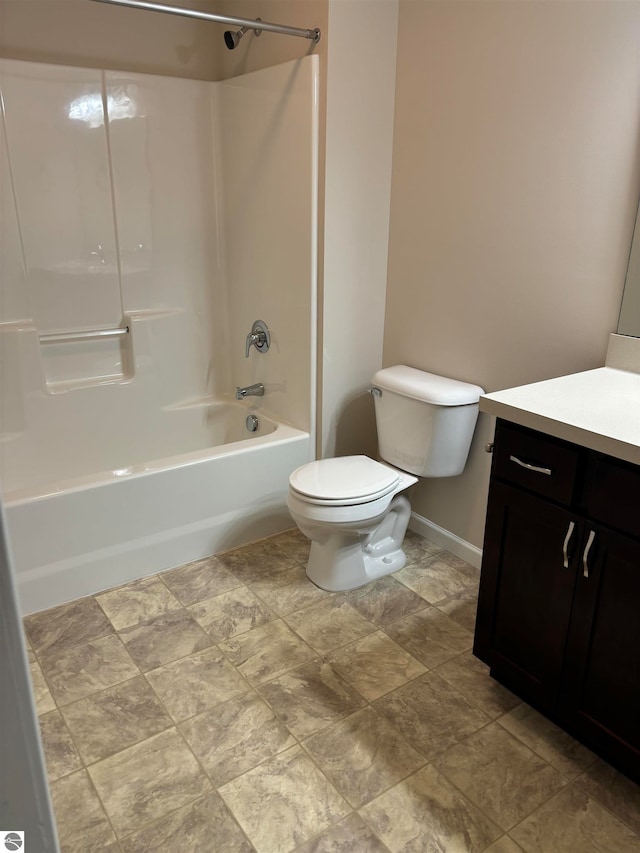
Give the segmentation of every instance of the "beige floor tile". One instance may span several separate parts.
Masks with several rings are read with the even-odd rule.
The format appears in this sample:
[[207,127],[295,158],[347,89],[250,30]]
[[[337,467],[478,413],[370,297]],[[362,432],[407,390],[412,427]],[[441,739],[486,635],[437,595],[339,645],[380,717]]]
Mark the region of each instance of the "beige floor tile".
[[337,824],[296,849],[296,853],[388,853],[388,848],[373,833],[360,816],[354,813],[345,818]]
[[285,620],[308,644],[320,654],[324,654],[354,641],[376,630],[376,626],[363,617],[345,601],[337,597],[333,597],[323,602],[287,616]]
[[288,853],[337,822],[351,811],[348,805],[298,745],[294,746],[222,787],[220,793],[259,853]]
[[170,663],[162,667],[148,672],[146,677],[175,721],[181,721],[211,709],[222,702],[246,692],[248,688],[248,684],[216,646]]
[[576,784],[583,789],[593,798],[612,812],[640,836],[640,787],[603,760],[599,759],[576,780]]
[[378,626],[383,626],[425,608],[425,600],[391,576],[387,576],[357,589],[342,594],[344,599],[364,617]]
[[106,851],[116,840],[106,815],[94,788],[86,772],[81,770],[51,783],[50,789],[60,843],[61,853],[88,853],[88,851]]
[[327,662],[320,660],[314,660],[258,687],[258,691],[266,700],[296,738],[302,739],[323,729],[362,707],[366,701],[348,683],[339,676]]
[[397,580],[432,604],[445,600],[471,586],[477,585],[477,578],[470,573],[468,565],[460,560],[461,566],[454,566],[442,559],[442,552],[422,560],[418,563],[408,562],[406,566],[394,575]]
[[319,767],[354,808],[359,808],[425,764],[425,758],[410,746],[393,726],[372,708],[368,707],[333,725],[305,741],[303,745]]
[[498,723],[567,777],[575,778],[597,760],[597,756],[553,723],[523,702],[517,707],[499,718]]
[[165,572],[160,575],[166,585],[179,601],[184,605],[189,605],[221,594],[240,585],[241,581],[231,572],[214,556],[203,559]]
[[618,853],[636,853],[640,848],[640,837],[578,787],[571,785],[560,792],[510,832],[511,837],[515,839],[527,853],[539,853],[546,850],[556,853],[602,853],[609,850]]
[[287,728],[275,715],[271,709],[253,690],[219,705],[213,710],[189,719],[180,725],[180,730],[217,787],[249,770],[265,760],[295,744],[295,740]]
[[504,830],[508,831],[566,785],[566,778],[496,723],[490,725],[471,735],[436,758],[435,764],[462,792],[474,802],[496,823]]
[[[517,843],[507,836],[505,835],[500,838],[485,851],[485,853],[522,853],[522,848]],[[538,851],[538,853],[542,853],[542,851]]]
[[372,701],[426,672],[425,667],[414,658],[410,654],[381,631],[377,631],[329,655],[327,659],[334,669],[366,699]]
[[390,721],[403,735],[409,743],[430,759],[487,724],[490,719],[476,707],[472,705],[456,690],[434,673],[429,672],[415,680],[374,702],[374,707]]
[[170,727],[172,721],[143,676],[139,676],[64,707],[63,715],[85,763],[91,764],[148,738]]
[[164,817],[157,822],[122,840],[121,844],[123,853],[174,853],[181,851],[188,853],[252,853],[253,849],[222,800],[217,793],[213,792],[208,795]]
[[114,628],[93,598],[84,598],[61,606],[26,617],[24,623],[34,650],[37,654],[61,652],[70,648],[114,633]]
[[43,747],[49,783],[82,768],[82,762],[71,736],[62,716],[59,711],[55,710],[41,716],[39,720]]
[[316,656],[313,650],[305,643],[281,620],[276,620],[249,632],[219,643],[219,647],[250,683],[259,684],[272,679],[308,661]]
[[484,851],[489,844],[500,836],[501,830],[431,765],[420,770],[385,793],[361,810],[361,815],[393,853],[417,853],[421,851],[441,851],[445,853],[470,853]]
[[145,672],[212,646],[212,641],[187,610],[181,609],[169,612],[150,621],[122,630],[120,636],[130,655],[140,668]]
[[299,564],[306,564],[309,558],[310,544],[310,540],[301,533],[298,528],[293,528],[271,538],[271,541],[276,545],[289,557],[293,559]]
[[141,825],[152,822],[210,792],[211,785],[188,747],[175,729],[169,729],[91,766],[89,773],[112,824],[119,837],[125,836],[139,829]]
[[33,691],[38,715],[44,714],[55,709],[56,706],[39,663],[34,659],[29,663]]
[[251,589],[275,612],[281,616],[283,616],[332,596],[332,593],[323,590],[313,584],[308,578],[304,566],[295,566],[274,575],[251,584]]
[[218,555],[219,561],[244,583],[250,583],[261,580],[265,577],[296,565],[297,561],[283,550],[271,539],[267,539]]
[[480,708],[485,714],[494,719],[511,710],[520,704],[521,700],[490,676],[488,667],[478,659],[469,651],[442,664],[433,670],[438,675],[458,690],[473,704]]
[[207,599],[190,606],[188,610],[200,625],[215,642],[246,632],[276,619],[277,615],[259,598],[247,586],[240,586],[215,597]]
[[139,671],[120,639],[115,635],[110,635],[100,639],[56,653],[41,656],[41,664],[53,695],[59,705],[65,705],[138,675]]
[[465,589],[458,593],[437,603],[437,608],[447,615],[464,628],[472,633],[475,631],[475,627],[477,611],[478,587],[474,586]]
[[407,564],[412,563],[417,563],[428,559],[432,556],[441,552],[442,550],[441,546],[412,531],[407,531],[402,546],[407,558]]
[[396,642],[402,646],[429,669],[433,668],[471,648],[473,643],[473,635],[449,617],[433,607],[428,607],[418,613],[385,626],[384,631]]
[[96,599],[99,604],[117,631],[132,627],[179,608],[181,604],[157,576],[134,581],[116,589],[97,595]]

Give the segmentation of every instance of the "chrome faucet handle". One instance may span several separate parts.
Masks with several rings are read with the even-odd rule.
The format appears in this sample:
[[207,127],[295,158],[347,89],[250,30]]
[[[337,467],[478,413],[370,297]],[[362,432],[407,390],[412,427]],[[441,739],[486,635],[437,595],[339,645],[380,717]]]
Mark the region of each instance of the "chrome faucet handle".
[[257,320],[253,323],[251,330],[246,338],[245,355],[248,359],[251,346],[255,346],[258,352],[263,353],[268,351],[270,344],[270,333],[267,325],[263,321]]

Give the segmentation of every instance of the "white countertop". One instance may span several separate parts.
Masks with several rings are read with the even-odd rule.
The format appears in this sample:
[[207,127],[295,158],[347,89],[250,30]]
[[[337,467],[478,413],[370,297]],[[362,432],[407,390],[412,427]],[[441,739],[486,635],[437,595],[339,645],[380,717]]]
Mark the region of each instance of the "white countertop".
[[608,366],[483,395],[480,399],[480,411],[517,423],[636,464],[640,464],[640,373]]

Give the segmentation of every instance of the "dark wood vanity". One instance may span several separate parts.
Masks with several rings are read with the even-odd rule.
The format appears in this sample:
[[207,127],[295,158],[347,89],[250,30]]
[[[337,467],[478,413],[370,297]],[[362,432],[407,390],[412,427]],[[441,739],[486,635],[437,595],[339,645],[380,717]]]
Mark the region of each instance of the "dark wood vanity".
[[474,648],[475,655],[490,666],[492,676],[636,781],[640,783],[640,466],[499,418],[496,426]]

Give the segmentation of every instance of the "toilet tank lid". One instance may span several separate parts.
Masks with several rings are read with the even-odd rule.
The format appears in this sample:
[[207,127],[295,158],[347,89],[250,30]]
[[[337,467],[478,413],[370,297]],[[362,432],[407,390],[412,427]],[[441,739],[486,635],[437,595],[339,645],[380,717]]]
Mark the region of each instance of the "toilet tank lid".
[[391,391],[410,398],[435,405],[448,406],[465,405],[478,403],[480,396],[484,394],[484,390],[476,385],[444,377],[403,365],[398,365],[378,370],[373,378],[373,385],[385,390]]

